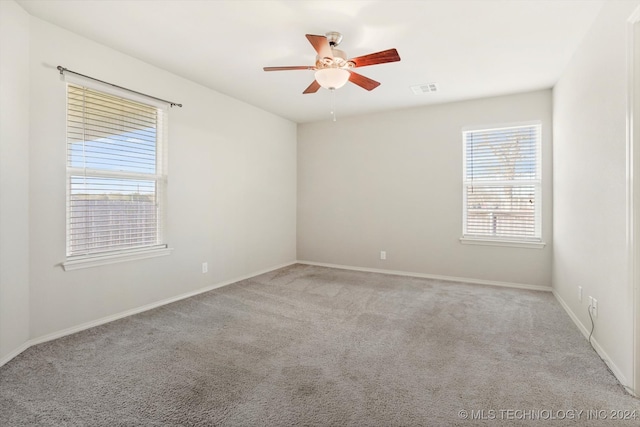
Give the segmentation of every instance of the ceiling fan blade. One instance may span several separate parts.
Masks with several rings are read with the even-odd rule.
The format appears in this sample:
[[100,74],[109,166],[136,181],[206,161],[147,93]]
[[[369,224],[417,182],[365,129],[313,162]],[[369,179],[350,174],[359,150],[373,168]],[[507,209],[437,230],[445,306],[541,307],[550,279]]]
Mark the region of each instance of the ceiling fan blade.
[[315,80],[304,90],[303,94],[316,93],[319,89],[321,87],[319,83]]
[[334,58],[328,41],[326,36],[313,35],[307,34],[306,37],[310,42],[320,57],[323,58],[327,57],[330,58]]
[[373,90],[381,84],[376,81],[352,71],[350,71],[349,81],[369,91]]
[[264,72],[265,71],[274,71],[293,70],[313,70],[316,68],[313,66],[278,66],[276,67],[263,67]]
[[356,67],[360,67],[384,63],[392,62],[396,62],[401,60],[398,53],[396,49],[390,49],[383,51],[362,56],[351,59],[349,60],[354,63]]

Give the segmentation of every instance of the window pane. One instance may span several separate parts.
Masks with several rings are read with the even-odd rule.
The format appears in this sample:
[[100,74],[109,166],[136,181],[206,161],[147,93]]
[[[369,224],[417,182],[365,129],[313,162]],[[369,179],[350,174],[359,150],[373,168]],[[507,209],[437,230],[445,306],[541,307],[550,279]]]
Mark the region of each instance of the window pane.
[[158,216],[155,181],[137,180],[126,180],[107,178],[94,178],[82,176],[71,176],[68,212],[69,230],[68,229],[69,248],[72,253],[98,252],[108,250],[140,247],[159,244],[157,237]]
[[467,234],[474,235],[521,237],[535,237],[535,185],[526,186],[490,187],[467,186]]
[[157,110],[152,107],[82,88],[70,86],[69,92],[67,129],[68,149],[68,165],[72,167],[144,173],[156,173]]
[[467,179],[475,181],[525,179],[529,180],[537,178],[537,127],[530,126],[524,127],[493,130],[489,131],[466,132],[466,149],[468,160],[466,166]]

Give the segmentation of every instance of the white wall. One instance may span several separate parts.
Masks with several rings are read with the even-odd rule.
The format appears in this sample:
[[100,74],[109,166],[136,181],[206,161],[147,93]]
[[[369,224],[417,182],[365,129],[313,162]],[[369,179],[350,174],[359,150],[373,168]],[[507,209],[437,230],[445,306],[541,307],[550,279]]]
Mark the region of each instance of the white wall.
[[[628,384],[632,374],[633,316],[633,296],[628,274],[627,238],[626,217],[627,211],[626,136],[627,70],[626,20],[639,2],[607,2],[553,91],[554,111],[554,227],[553,284],[556,294],[567,306],[571,314],[587,329],[591,327],[587,311],[589,294],[599,301],[594,337],[622,382]],[[577,286],[582,286],[585,298],[579,303]]]
[[[298,125],[298,260],[444,276],[542,286],[551,286],[551,91],[545,90],[530,93],[439,105],[308,124]],[[462,127],[501,124],[541,119],[543,131],[543,237],[548,247],[537,249],[462,245],[459,240],[462,230]],[[387,251],[387,261],[381,261],[378,256],[381,250]]]
[[[31,338],[36,338],[215,284],[296,261],[296,125],[291,122],[171,74],[33,17],[31,23],[29,203],[31,212],[30,229]],[[184,104],[183,108],[171,108],[169,117],[168,243],[175,251],[169,256],[66,272],[58,265],[65,259],[65,87],[56,69],[57,65],[143,92]],[[209,274],[201,274],[201,262],[209,262]]]
[[28,237],[29,215],[28,197],[29,175],[29,148],[28,139],[29,109],[29,15],[13,1],[7,2],[0,0],[0,204],[0,362],[15,354],[29,339],[29,302]]

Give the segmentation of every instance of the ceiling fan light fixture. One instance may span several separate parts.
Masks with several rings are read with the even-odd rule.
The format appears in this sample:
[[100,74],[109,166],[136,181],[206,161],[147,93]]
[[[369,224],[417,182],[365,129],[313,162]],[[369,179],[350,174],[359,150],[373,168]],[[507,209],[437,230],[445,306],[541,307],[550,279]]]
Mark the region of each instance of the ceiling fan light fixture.
[[400,61],[400,57],[396,49],[390,49],[349,59],[344,51],[337,48],[343,36],[337,32],[329,32],[325,36],[306,34],[306,37],[313,47],[317,54],[314,66],[293,66],[263,67],[264,71],[303,70],[316,70],[315,79],[302,93],[309,94],[315,93],[322,87],[333,91],[345,85],[348,81],[368,91],[375,89],[380,83],[351,70],[360,67]]
[[344,69],[338,68],[323,68],[325,69],[320,69],[315,72],[315,79],[323,88],[330,89],[336,89],[340,88],[345,85],[348,80],[350,76],[350,72]]

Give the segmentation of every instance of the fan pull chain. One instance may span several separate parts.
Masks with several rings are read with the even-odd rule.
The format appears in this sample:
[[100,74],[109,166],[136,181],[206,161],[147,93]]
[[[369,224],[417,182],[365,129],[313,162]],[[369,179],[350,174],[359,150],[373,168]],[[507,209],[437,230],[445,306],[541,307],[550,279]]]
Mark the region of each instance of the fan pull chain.
[[335,103],[335,88],[330,88],[331,96],[331,114],[333,118],[333,121],[336,122]]

